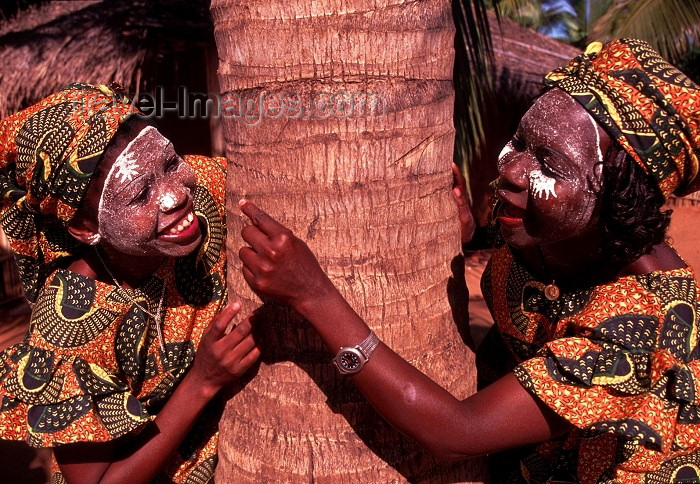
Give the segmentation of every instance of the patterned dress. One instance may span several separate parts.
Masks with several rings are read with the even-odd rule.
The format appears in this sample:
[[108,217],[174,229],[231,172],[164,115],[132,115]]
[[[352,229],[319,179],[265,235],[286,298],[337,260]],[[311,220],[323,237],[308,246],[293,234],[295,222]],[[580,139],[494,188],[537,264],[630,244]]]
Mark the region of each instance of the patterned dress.
[[510,370],[530,392],[576,428],[559,438],[534,446],[496,454],[492,458],[494,482],[668,483],[700,482],[700,366],[698,340],[698,293],[693,271],[689,268],[622,277],[611,283],[580,290],[564,291],[556,301],[549,301],[543,294],[545,285],[533,277],[515,260],[507,246],[495,250],[482,279],[482,289],[496,324],[479,352],[478,363],[489,381]]
[[[169,260],[134,290],[124,290],[63,269],[56,270],[48,278],[34,305],[30,327],[24,342],[0,353],[0,439],[25,440],[34,447],[49,447],[78,442],[103,442],[121,438],[126,440],[143,429],[157,414],[191,365],[203,332],[225,303],[225,226],[224,197],[225,159],[188,156],[184,159],[198,174],[193,203],[204,235],[200,250],[185,258]],[[179,447],[175,460],[168,465],[158,480],[166,482],[208,482],[216,465],[217,425],[217,404],[205,411]],[[156,313],[160,296],[164,294],[162,331],[164,339],[164,352],[160,347],[154,321],[132,301]],[[53,482],[64,482],[54,462]]]

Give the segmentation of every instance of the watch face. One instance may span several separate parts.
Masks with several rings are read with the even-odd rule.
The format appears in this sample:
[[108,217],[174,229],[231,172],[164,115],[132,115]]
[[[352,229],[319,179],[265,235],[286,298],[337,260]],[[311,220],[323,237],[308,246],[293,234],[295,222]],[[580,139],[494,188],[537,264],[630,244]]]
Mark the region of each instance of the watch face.
[[357,369],[360,365],[361,361],[359,357],[354,353],[349,351],[345,351],[339,356],[339,360],[340,364],[345,370],[350,371]]

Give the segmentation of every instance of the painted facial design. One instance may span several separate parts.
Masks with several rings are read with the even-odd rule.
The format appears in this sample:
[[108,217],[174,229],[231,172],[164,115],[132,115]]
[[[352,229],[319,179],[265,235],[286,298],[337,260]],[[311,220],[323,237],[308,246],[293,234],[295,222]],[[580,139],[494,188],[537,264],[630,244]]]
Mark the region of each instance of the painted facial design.
[[170,210],[174,207],[176,203],[176,199],[174,195],[168,192],[169,193],[165,193],[160,197],[159,204],[161,211],[166,211]]
[[597,149],[598,162],[602,164],[604,160],[602,152],[600,142],[601,144],[600,135],[598,129],[598,125],[589,112],[586,111],[586,114],[593,127],[595,134],[595,145]]
[[499,167],[501,165],[503,160],[509,153],[513,151],[512,145],[511,141],[504,146],[499,155],[498,159],[498,163]]
[[[147,126],[130,142],[117,158],[107,176],[105,183],[105,188],[112,183],[116,183],[117,190],[127,182],[132,182],[139,174],[138,147],[150,141],[153,148],[164,152],[169,142],[152,126]],[[103,212],[105,196],[110,194],[107,190],[103,190],[98,209],[98,224],[102,225],[99,217]]]
[[530,189],[532,195],[539,198],[544,197],[547,201],[551,195],[555,199],[557,196],[555,190],[555,179],[546,175],[539,169],[535,169],[529,173]]
[[553,89],[538,99],[524,116],[514,137],[504,148],[499,157],[498,167],[500,180],[497,194],[502,203],[498,216],[504,236],[510,245],[520,247],[550,243],[581,235],[595,229],[597,215],[595,211],[601,191],[603,155],[610,143],[610,139],[583,107],[561,90]]
[[108,244],[125,254],[179,257],[190,253],[202,239],[198,221],[193,211],[192,198],[195,182],[195,173],[175,152],[171,143],[154,127],[146,126],[126,146],[116,158],[106,177],[98,205],[98,229],[103,243]]

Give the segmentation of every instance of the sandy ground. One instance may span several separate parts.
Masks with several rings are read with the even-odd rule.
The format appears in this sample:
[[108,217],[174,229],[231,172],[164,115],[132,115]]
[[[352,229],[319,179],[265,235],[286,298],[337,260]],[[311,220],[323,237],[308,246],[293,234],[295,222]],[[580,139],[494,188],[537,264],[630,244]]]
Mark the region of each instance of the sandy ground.
[[[700,271],[700,203],[693,203],[689,201],[684,201],[667,205],[673,212],[669,232],[670,242],[684,260],[697,271]],[[700,273],[696,273],[696,277],[700,277]]]

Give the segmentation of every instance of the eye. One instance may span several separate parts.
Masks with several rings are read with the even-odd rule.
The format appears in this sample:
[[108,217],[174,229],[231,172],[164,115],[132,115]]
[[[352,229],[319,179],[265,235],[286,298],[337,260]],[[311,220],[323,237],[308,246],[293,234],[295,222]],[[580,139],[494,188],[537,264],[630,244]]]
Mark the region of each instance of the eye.
[[149,184],[143,186],[139,192],[131,201],[128,205],[137,204],[143,204],[148,201],[151,192]]
[[512,138],[511,143],[512,146],[515,151],[521,152],[525,150],[526,148],[526,144],[524,140],[517,135]]
[[536,155],[538,161],[541,167],[542,172],[549,176],[562,177],[563,175],[562,170],[560,170],[555,157],[552,153],[547,150],[537,150]]
[[166,165],[164,171],[167,173],[172,173],[170,172],[176,171],[182,161],[182,160],[179,156],[175,156],[169,160]]

